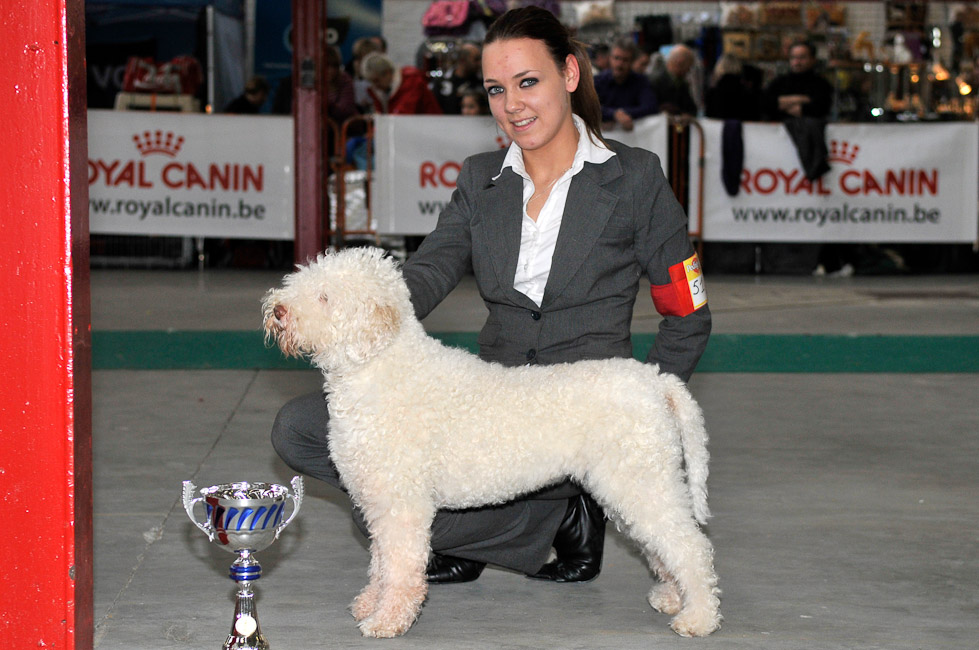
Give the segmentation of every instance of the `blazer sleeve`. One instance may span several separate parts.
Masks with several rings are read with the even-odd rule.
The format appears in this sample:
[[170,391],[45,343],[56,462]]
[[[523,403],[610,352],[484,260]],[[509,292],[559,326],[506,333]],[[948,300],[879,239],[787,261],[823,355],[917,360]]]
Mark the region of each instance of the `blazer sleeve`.
[[[688,233],[687,217],[672,191],[662,170],[657,155],[646,156],[642,186],[649,190],[636,192],[637,235],[636,242],[638,259],[653,287],[668,285],[672,282],[670,269],[695,255]],[[689,380],[706,347],[711,329],[711,313],[705,302],[701,307],[685,315],[665,314],[654,343],[646,359],[647,363],[657,363],[663,371],[676,375],[685,381]]]
[[403,273],[410,292],[413,305],[417,317],[422,320],[456,287],[471,265],[472,248],[470,223],[473,212],[472,196],[473,176],[471,160],[467,159],[463,164],[457,179],[457,185],[448,204],[441,212],[435,229],[427,235],[415,253],[409,257],[403,268]]

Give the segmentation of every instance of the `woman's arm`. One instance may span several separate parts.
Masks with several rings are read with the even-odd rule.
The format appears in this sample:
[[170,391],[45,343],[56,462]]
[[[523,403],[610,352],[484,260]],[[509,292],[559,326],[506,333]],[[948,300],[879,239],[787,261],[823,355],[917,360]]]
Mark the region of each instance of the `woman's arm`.
[[688,381],[705,349],[711,329],[711,316],[707,302],[700,265],[688,235],[687,218],[662,172],[657,156],[649,156],[642,177],[641,190],[636,193],[637,234],[636,243],[638,257],[652,285],[652,295],[657,311],[664,317],[646,362],[659,364],[661,369]]
[[403,269],[417,317],[422,320],[454,289],[471,265],[472,250],[470,224],[473,208],[471,200],[472,170],[468,158],[463,164],[457,180],[457,185],[448,204],[441,212],[436,227],[424,240],[419,248],[408,260]]

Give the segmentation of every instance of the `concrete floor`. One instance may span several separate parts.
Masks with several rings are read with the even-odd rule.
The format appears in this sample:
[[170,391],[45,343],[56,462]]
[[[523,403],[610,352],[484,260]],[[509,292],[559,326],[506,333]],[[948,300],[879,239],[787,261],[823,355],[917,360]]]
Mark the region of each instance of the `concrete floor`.
[[[553,585],[490,567],[477,582],[433,587],[419,620],[406,636],[392,641],[362,640],[346,607],[366,581],[367,546],[351,522],[346,498],[310,480],[300,515],[275,544],[258,554],[264,577],[256,583],[260,622],[273,648],[617,649],[654,648],[888,649],[979,648],[979,411],[977,374],[752,374],[699,373],[690,384],[705,411],[711,438],[711,535],[722,589],[723,628],[707,639],[686,640],[671,633],[667,616],[654,613],[643,600],[652,578],[630,543],[613,531],[608,537],[602,575],[589,584]],[[266,370],[148,371],[94,371],[95,539],[96,649],[220,648],[231,626],[235,586],[226,576],[233,556],[209,543],[187,518],[180,503],[181,481],[191,479],[200,487],[241,479],[287,483],[292,475],[271,450],[267,434],[278,407],[292,396],[317,389],[321,380],[315,371]],[[972,275],[841,279],[708,277],[716,333],[979,335],[979,278]],[[242,271],[167,272],[101,270],[92,272],[93,330],[187,329],[258,329],[261,294],[279,280],[281,273]],[[468,280],[425,323],[432,331],[476,330],[485,313]],[[657,319],[647,298],[640,296],[635,331],[654,331]]]

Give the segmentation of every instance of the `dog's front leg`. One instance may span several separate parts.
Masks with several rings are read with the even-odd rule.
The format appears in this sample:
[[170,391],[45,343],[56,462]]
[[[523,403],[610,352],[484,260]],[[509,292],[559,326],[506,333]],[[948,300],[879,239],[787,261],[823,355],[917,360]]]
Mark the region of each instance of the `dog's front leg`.
[[392,637],[404,634],[416,620],[427,593],[426,568],[430,546],[430,529],[435,510],[433,506],[423,500],[403,498],[377,516],[368,518],[372,536],[372,572],[377,571],[377,577],[372,575],[371,582],[365,590],[369,595],[363,599],[373,598],[372,587],[376,579],[380,586],[374,611],[360,623],[361,632],[368,637]]

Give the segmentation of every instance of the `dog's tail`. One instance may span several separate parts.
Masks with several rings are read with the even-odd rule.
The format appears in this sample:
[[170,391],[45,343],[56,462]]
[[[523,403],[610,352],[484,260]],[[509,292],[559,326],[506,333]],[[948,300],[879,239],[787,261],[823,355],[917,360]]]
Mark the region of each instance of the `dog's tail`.
[[678,378],[670,376],[671,381],[667,392],[667,399],[678,420],[686,470],[688,487],[691,493],[695,518],[702,526],[710,516],[707,498],[707,486],[709,458],[707,447],[708,437],[702,410],[695,401],[684,383]]

